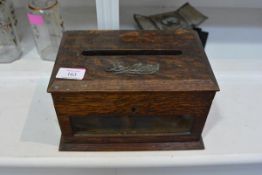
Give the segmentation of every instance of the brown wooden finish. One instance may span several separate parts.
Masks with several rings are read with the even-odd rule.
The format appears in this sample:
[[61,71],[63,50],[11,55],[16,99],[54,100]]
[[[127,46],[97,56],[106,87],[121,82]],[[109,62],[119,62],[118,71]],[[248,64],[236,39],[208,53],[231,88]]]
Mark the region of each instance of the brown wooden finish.
[[[170,31],[79,31],[65,32],[49,84],[48,89],[52,96],[62,134],[60,150],[67,151],[107,151],[140,150],[204,149],[201,134],[211,105],[216,92],[219,88],[213,73],[198,37],[195,33],[189,30],[179,30],[175,32]],[[124,73],[118,74],[106,70],[117,62],[126,65],[144,64],[159,65],[159,70],[151,74],[134,74]],[[55,78],[60,67],[75,68],[86,68],[86,73],[83,80],[68,80]]]
[[86,143],[75,143],[65,142],[62,136],[60,143],[59,150],[62,151],[142,151],[163,150],[193,150],[197,149],[200,150],[204,149],[204,145],[201,137],[198,141],[181,142],[164,142],[156,143],[152,142],[146,143],[116,143],[118,144],[112,143],[102,143],[98,144]]
[[[218,86],[197,34],[191,31],[185,30],[178,30],[177,32],[169,31],[101,31],[91,31],[65,32],[57,59],[54,68],[49,85],[48,92],[58,92],[109,91],[173,91],[214,91],[219,90]],[[160,63],[160,71],[152,75],[120,75],[104,71],[114,62],[124,62],[129,65],[137,62],[156,63]],[[163,55],[155,55],[154,53],[145,55],[137,54],[139,55],[98,55],[86,56],[81,53],[91,50],[106,50],[111,51],[124,50],[162,50]],[[75,81],[56,79],[55,77],[60,67],[86,68],[87,71],[83,81]],[[183,54],[165,55],[163,50],[170,51],[181,51]]]

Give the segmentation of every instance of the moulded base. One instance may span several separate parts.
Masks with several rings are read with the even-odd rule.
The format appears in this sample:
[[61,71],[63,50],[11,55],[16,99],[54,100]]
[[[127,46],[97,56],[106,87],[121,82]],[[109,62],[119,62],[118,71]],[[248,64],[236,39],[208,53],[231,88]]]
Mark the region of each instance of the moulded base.
[[201,139],[197,141],[179,142],[171,142],[151,143],[100,143],[102,144],[94,143],[65,143],[63,137],[61,137],[59,150],[62,151],[144,151],[165,150],[189,150],[204,149],[204,145],[201,136]]

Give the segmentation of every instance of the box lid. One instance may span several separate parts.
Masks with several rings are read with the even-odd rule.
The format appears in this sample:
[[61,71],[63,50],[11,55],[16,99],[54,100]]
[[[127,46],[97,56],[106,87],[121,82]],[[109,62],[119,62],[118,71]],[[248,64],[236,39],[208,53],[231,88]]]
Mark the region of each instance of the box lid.
[[[78,92],[101,91],[218,91],[219,88],[205,53],[198,36],[193,30],[180,30],[174,31],[81,31],[68,31],[64,33],[58,54],[49,83],[48,92]],[[85,70],[84,76],[82,80],[74,80],[57,78],[58,71],[62,68],[71,68]]]

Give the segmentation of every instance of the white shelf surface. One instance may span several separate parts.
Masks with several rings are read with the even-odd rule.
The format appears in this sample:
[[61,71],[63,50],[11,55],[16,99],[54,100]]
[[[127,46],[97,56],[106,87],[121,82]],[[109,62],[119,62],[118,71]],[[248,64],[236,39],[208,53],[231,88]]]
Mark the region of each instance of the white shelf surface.
[[[10,64],[0,64],[0,141],[0,167],[113,167],[117,168],[124,167],[164,167],[212,165],[251,164],[262,163],[262,142],[261,135],[262,129],[261,125],[262,121],[261,113],[262,97],[261,91],[262,87],[262,38],[261,31],[262,23],[261,19],[262,11],[258,9],[216,9],[203,9],[210,18],[203,26],[211,34],[206,50],[221,90],[216,96],[214,101],[204,129],[203,136],[206,149],[190,151],[159,151],[137,152],[59,152],[58,147],[60,136],[60,131],[50,95],[46,91],[53,64],[53,62],[42,61],[37,54],[33,44],[27,22],[22,23],[24,36],[22,44],[25,55],[19,60]],[[65,21],[66,29],[88,29],[96,27],[95,8],[88,9],[84,8],[73,8],[62,10]],[[131,20],[131,9],[121,9],[121,28],[132,29]],[[152,9],[141,9],[135,9],[141,13],[152,12]],[[24,11],[21,11],[19,17],[24,18]],[[160,11],[166,11],[171,9],[156,9]]]

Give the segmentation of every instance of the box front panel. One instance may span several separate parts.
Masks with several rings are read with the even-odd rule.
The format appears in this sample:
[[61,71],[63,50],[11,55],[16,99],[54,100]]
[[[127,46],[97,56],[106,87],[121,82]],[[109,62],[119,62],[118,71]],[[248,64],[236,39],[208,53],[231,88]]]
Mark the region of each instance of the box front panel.
[[64,94],[57,94],[53,95],[55,105],[63,135],[67,141],[100,142],[128,142],[177,141],[199,139],[206,118],[213,98],[214,94],[209,92],[186,92],[166,93],[162,92],[142,93],[127,93],[84,93],[80,94],[76,93]]

